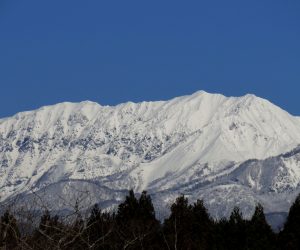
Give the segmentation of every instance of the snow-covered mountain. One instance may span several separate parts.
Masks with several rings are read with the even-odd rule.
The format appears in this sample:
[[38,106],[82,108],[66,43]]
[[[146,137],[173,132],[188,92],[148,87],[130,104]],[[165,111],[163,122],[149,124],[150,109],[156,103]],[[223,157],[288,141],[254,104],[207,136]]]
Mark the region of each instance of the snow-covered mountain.
[[[75,196],[84,191],[88,191],[90,202],[103,201],[108,206],[116,203],[123,198],[125,190],[132,188],[139,192],[146,189],[153,195],[157,206],[170,202],[180,193],[186,194],[192,199],[203,198],[213,214],[217,216],[227,215],[234,205],[240,205],[245,214],[250,214],[256,202],[261,202],[269,212],[285,212],[298,191],[300,180],[300,155],[298,146],[300,142],[300,118],[293,116],[266,100],[252,95],[247,95],[240,97],[228,97],[218,94],[211,94],[201,91],[189,96],[178,97],[168,101],[134,103],[130,102],[114,106],[102,106],[94,102],[66,103],[43,107],[34,111],[19,113],[12,117],[0,120],[0,196],[2,201],[20,195],[28,198],[43,192],[42,196],[50,201],[57,200],[56,197],[63,197],[72,203]],[[62,208],[67,204],[56,201],[55,208]]]

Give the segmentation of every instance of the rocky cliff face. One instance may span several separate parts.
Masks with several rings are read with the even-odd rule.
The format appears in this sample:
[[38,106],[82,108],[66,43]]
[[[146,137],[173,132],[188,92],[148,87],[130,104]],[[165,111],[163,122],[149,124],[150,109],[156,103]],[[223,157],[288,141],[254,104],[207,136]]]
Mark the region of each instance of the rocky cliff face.
[[200,91],[192,95],[180,97],[168,101],[133,103],[127,103],[116,106],[102,106],[94,102],[65,103],[44,107],[34,111],[19,113],[12,117],[0,120],[0,195],[2,202],[18,195],[29,200],[35,194],[39,194],[50,203],[57,209],[66,208],[66,203],[57,201],[57,196],[73,202],[74,198],[83,192],[89,192],[89,202],[101,201],[105,207],[120,202],[126,189],[132,188],[137,191],[148,190],[153,196],[157,206],[164,205],[171,201],[180,193],[184,193],[192,199],[203,198],[212,213],[216,216],[223,216],[228,214],[234,205],[240,206],[246,215],[251,213],[256,202],[261,202],[269,212],[283,212],[287,210],[290,202],[299,191],[300,173],[299,153],[300,135],[300,118],[294,117],[268,101],[252,95],[240,97],[227,97]]

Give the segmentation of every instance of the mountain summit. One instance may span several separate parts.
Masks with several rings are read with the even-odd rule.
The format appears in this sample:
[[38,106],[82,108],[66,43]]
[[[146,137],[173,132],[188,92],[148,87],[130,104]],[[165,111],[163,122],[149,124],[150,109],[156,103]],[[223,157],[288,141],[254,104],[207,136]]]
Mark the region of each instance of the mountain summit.
[[[71,201],[81,191],[88,191],[93,202],[105,202],[105,206],[116,204],[123,196],[125,189],[133,188],[137,191],[148,190],[154,197],[157,205],[166,204],[181,192],[193,199],[202,198],[215,216],[227,215],[235,204],[240,206],[249,215],[257,201],[266,206],[268,212],[284,212],[289,207],[289,203],[299,190],[300,176],[300,158],[297,147],[300,143],[300,118],[293,116],[266,100],[252,95],[247,95],[240,97],[229,97],[200,91],[188,96],[178,97],[168,101],[134,103],[130,102],[114,106],[102,106],[94,102],[64,103],[43,107],[37,110],[19,113],[12,117],[0,120],[0,196],[3,201],[16,196],[31,198],[42,191],[49,202],[59,196]],[[65,206],[62,202],[55,202],[55,210]],[[276,201],[276,209],[270,205],[271,201]]]

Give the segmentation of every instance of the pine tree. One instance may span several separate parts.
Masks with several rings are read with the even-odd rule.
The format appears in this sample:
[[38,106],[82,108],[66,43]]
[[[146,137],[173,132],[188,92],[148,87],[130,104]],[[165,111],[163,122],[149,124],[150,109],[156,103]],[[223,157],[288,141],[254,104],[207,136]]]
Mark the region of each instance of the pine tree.
[[188,199],[182,195],[176,199],[175,203],[171,207],[171,213],[169,217],[164,222],[163,229],[164,236],[166,240],[166,244],[168,245],[168,248],[175,249],[192,249],[194,245],[193,239],[191,234],[193,221],[192,208],[188,203]]
[[209,249],[211,245],[212,247],[213,241],[212,237],[213,231],[213,222],[209,215],[207,210],[202,200],[198,200],[191,206],[192,212],[192,229],[191,227],[192,239],[194,244],[197,249]]
[[103,212],[101,210],[98,205],[99,204],[95,204],[92,209],[91,212],[90,216],[88,219],[86,231],[85,236],[87,242],[88,242],[89,246],[93,246],[96,249],[108,249],[108,247],[113,230],[113,221],[112,217],[109,213]]
[[251,219],[247,228],[247,248],[250,249],[257,250],[272,249],[276,249],[276,239],[275,235],[270,226],[267,222],[265,216],[263,208],[260,203],[255,207],[255,211]]
[[137,198],[136,198],[133,190],[130,190],[128,195],[126,196],[125,201],[118,206],[118,210],[116,218],[118,223],[122,223],[121,224],[125,221],[129,221],[129,220],[137,217],[138,213],[139,204]]
[[155,212],[150,195],[149,194],[148,196],[146,191],[143,191],[138,201],[138,207],[139,207],[137,212],[139,213],[138,216],[143,220],[155,220]]
[[293,204],[290,209],[289,212],[283,231],[281,232],[279,236],[280,244],[282,249],[288,249],[292,250],[296,249],[300,249],[300,195],[298,195],[298,196]]
[[232,212],[229,219],[229,229],[228,227],[229,233],[229,240],[228,238],[230,249],[237,249],[235,250],[242,249],[246,249],[246,237],[247,237],[246,233],[247,223],[243,218],[243,216],[241,212],[238,207],[235,207]]
[[214,224],[212,236],[213,239],[212,248],[213,249],[221,250],[230,249],[229,247],[231,244],[231,238],[232,236],[230,230],[229,221],[225,218],[221,218],[220,220],[215,222]]
[[117,233],[119,237],[120,244],[117,248],[126,248],[130,247],[130,249],[152,249],[153,245],[158,244],[159,242],[158,235],[159,227],[159,223],[155,217],[155,213],[151,198],[145,191],[141,195],[139,199],[136,198],[133,190],[130,190],[128,196],[126,196],[125,201],[119,205],[118,210],[116,217],[117,227]]
[[147,191],[143,191],[138,201],[139,205],[138,212],[138,221],[142,226],[141,231],[143,232],[144,236],[142,244],[144,249],[159,249],[162,243],[160,235],[160,222],[156,219],[154,206],[153,205],[150,195],[147,195]]

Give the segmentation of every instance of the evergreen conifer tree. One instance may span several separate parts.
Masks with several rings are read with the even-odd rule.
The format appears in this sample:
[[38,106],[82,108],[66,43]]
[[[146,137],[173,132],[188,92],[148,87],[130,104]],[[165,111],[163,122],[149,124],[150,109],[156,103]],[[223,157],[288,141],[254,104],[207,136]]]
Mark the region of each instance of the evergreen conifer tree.
[[152,249],[153,245],[159,244],[159,239],[158,235],[159,229],[159,223],[155,217],[155,213],[151,198],[146,192],[142,193],[139,199],[136,198],[133,190],[130,190],[128,195],[126,197],[124,202],[119,205],[118,210],[116,217],[117,227],[117,234],[120,240],[121,240],[119,248],[142,249]]
[[171,207],[171,213],[169,217],[164,222],[163,232],[167,246],[172,249],[192,249],[194,245],[193,239],[191,234],[193,221],[192,208],[188,203],[188,199],[182,195],[176,199],[175,203]]
[[283,231],[279,234],[280,244],[282,249],[288,249],[293,250],[300,249],[300,195],[298,195],[298,196],[293,204],[290,209],[289,212]]
[[235,207],[232,212],[229,219],[228,227],[229,233],[228,240],[230,248],[231,249],[237,249],[235,250],[242,249],[246,249],[247,239],[246,230],[247,226],[247,222],[243,219],[243,215],[238,207]]
[[128,195],[126,196],[125,201],[118,206],[118,210],[116,218],[118,223],[122,224],[125,222],[123,221],[128,221],[138,216],[139,210],[138,212],[139,204],[137,198],[136,198],[133,190],[130,190]]
[[102,212],[97,203],[92,208],[90,216],[88,219],[85,235],[86,241],[87,241],[89,246],[93,246],[96,249],[107,249],[111,242],[112,245],[111,239],[113,236],[113,232],[114,224],[112,216],[108,213],[106,212]]
[[256,250],[272,249],[276,249],[276,240],[275,235],[270,226],[267,222],[265,216],[263,208],[260,203],[255,207],[255,211],[251,219],[247,228],[247,248],[250,249]]
[[208,249],[212,246],[213,242],[212,236],[213,232],[213,222],[209,215],[205,206],[202,200],[198,200],[191,206],[192,212],[192,226],[191,230],[193,245],[198,249]]

